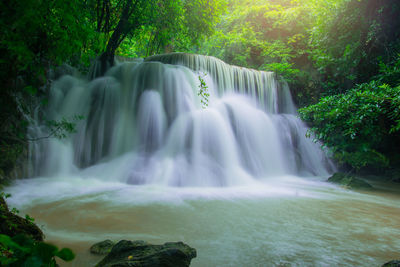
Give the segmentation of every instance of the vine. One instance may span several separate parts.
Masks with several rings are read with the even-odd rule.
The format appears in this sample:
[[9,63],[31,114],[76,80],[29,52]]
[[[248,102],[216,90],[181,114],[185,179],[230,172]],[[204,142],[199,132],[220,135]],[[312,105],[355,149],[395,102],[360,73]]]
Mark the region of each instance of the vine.
[[202,97],[201,98],[201,102],[203,110],[204,109],[209,106],[209,99],[210,93],[209,95],[208,87],[205,82],[204,79],[204,77],[208,74],[204,73],[204,75],[199,75],[198,78],[200,83],[199,86],[198,96]]

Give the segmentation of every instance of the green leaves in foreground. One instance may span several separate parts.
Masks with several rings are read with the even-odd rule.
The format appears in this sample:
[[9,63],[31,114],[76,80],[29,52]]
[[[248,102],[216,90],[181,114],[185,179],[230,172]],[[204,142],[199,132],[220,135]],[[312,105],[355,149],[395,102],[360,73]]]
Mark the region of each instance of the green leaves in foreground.
[[74,259],[75,255],[70,249],[66,248],[59,250],[56,246],[43,242],[38,242],[24,235],[18,235],[12,238],[6,235],[0,235],[0,266],[11,266],[48,267],[58,266],[56,265],[55,256],[65,261],[70,261]]

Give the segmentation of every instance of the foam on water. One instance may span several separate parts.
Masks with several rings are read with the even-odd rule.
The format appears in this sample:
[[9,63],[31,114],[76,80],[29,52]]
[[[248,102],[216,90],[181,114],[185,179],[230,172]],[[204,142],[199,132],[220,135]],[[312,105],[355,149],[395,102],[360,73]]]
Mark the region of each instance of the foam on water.
[[400,195],[390,197],[373,193],[359,193],[329,185],[320,178],[301,178],[293,176],[269,177],[244,186],[216,187],[166,187],[158,184],[140,185],[128,185],[123,182],[107,181],[81,174],[81,176],[61,176],[21,180],[6,190],[13,195],[9,200],[10,207],[15,206],[36,219],[36,223],[43,228],[49,241],[61,246],[72,247],[78,256],[71,266],[92,266],[101,259],[87,253],[91,244],[106,239],[119,240],[123,239],[140,240],[156,243],[182,240],[197,249],[198,257],[193,262],[193,266],[278,266],[284,264],[292,266],[376,266],[396,256],[400,247]]

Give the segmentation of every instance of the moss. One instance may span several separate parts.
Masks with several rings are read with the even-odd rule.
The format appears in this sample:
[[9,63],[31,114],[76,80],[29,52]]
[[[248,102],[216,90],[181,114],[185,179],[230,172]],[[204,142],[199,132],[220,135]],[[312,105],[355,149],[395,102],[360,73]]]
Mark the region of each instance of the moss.
[[342,173],[335,173],[335,174],[331,176],[328,180],[328,182],[335,183],[351,189],[371,189],[372,187],[371,185],[362,179],[354,176]]
[[93,254],[102,255],[108,254],[111,250],[115,243],[110,240],[106,240],[95,244],[90,248],[90,252]]
[[43,241],[44,235],[40,228],[33,223],[29,218],[23,218],[15,214],[11,211],[9,209],[6,202],[2,196],[0,196],[0,234],[4,234],[12,237],[21,234],[28,236],[37,241]]

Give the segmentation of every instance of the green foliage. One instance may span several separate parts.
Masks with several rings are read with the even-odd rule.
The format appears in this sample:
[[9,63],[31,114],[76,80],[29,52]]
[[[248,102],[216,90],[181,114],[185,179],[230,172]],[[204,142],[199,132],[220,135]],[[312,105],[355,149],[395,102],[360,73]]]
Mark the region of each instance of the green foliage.
[[50,69],[63,63],[68,63],[81,68],[87,68],[90,60],[100,51],[96,40],[98,35],[94,29],[94,25],[91,21],[91,15],[86,2],[77,0],[67,1],[63,0],[57,1],[44,0],[38,1],[23,0],[19,1],[4,0],[0,4],[0,52],[1,56],[0,73],[0,81],[2,85],[0,92],[0,143],[0,175],[7,177],[22,152],[26,151],[28,118],[33,110],[37,110],[40,105],[40,100],[44,95],[49,83],[47,75]]
[[81,120],[83,120],[84,117],[80,115],[76,115],[69,119],[65,118],[63,118],[60,120],[53,120],[47,121],[47,125],[50,130],[49,136],[45,137],[41,137],[41,139],[46,138],[53,137],[53,136],[60,139],[66,138],[67,136],[68,135],[76,132],[76,123]]
[[[357,86],[345,94],[325,97],[318,103],[299,110],[300,117],[312,125],[311,129],[316,138],[320,140],[333,151],[336,158],[340,163],[348,164],[354,168],[359,169],[367,166],[380,167],[389,165],[391,156],[396,153],[396,148],[400,142],[400,84],[394,87],[379,82],[382,78],[377,81],[374,80]],[[385,66],[384,70],[388,68],[390,73],[395,73],[398,66],[398,62],[392,66]],[[386,77],[386,73],[381,74]]]
[[294,1],[273,1],[259,0],[255,1],[239,0],[230,0],[228,9],[217,28],[215,34],[208,38],[198,52],[204,54],[215,56],[231,64],[263,70],[275,72],[288,82],[297,103],[302,106],[317,102],[321,90],[321,83],[314,73],[318,72],[313,67],[313,63],[309,57],[310,51],[310,29],[315,28],[317,10],[325,10],[334,9],[336,3],[341,0],[327,2],[316,0]]
[[293,59],[301,57],[305,52],[306,40],[306,31],[307,17],[304,17],[305,11],[305,7],[300,1],[253,1],[240,0],[236,1],[230,1],[228,10],[218,27],[217,32],[207,40],[203,48],[199,50],[202,53],[216,56],[232,64],[260,69],[264,69],[270,66],[275,68],[280,64],[284,64],[286,69],[293,64]]
[[309,29],[310,37],[310,56],[323,79],[321,85],[325,91],[325,95],[345,92],[353,87],[358,83],[364,83],[369,81],[371,77],[378,74],[380,63],[386,64],[391,62],[398,50],[398,39],[400,35],[397,30],[400,25],[400,6],[398,0],[385,0],[381,1],[371,0],[350,0],[338,2],[335,8],[321,12],[316,12],[314,16],[316,22],[315,26]]
[[70,261],[74,259],[74,254],[69,248],[64,248],[60,250],[55,246],[51,244],[43,242],[38,242],[24,235],[17,235],[11,238],[10,236],[0,234],[0,262],[2,266],[19,266],[42,267],[53,267],[57,266],[55,259],[55,256],[65,261]]
[[393,57],[392,61],[387,64],[385,64],[381,59],[379,63],[379,68],[380,72],[379,75],[375,76],[373,79],[380,83],[384,83],[389,85],[391,86],[395,86],[400,84],[400,54],[398,54],[394,57]]
[[[297,1],[275,0],[271,1],[263,0],[250,1],[246,0],[231,0],[228,4],[228,9],[217,28],[216,33],[207,39],[203,46],[198,52],[209,55],[215,56],[229,63],[241,66],[276,72],[287,80],[294,93],[295,100],[302,106],[316,102],[321,95],[332,95],[344,92],[352,88],[358,83],[368,82],[373,76],[377,75],[380,68],[380,63],[389,64],[399,50],[399,46],[400,4],[397,0],[311,0]],[[311,94],[313,97],[304,97]]]
[[221,13],[225,7],[225,0],[221,1],[213,0],[209,1],[195,0],[186,1],[182,0],[153,0],[151,1],[145,0],[143,6],[146,12],[141,11],[140,15],[133,13],[132,18],[136,20],[141,16],[141,23],[132,28],[117,50],[117,55],[130,55],[146,57],[152,55],[164,52],[168,52],[191,51],[193,46],[199,45],[199,43],[205,35],[211,34],[214,30],[215,23],[218,21]]
[[[14,207],[10,210],[8,210],[8,208],[6,204],[5,203],[5,199],[9,198],[12,194],[7,194],[3,192],[0,192],[0,217],[2,221],[6,224],[9,231],[14,232],[19,229],[18,228],[18,222],[14,221],[11,217],[10,219],[9,213],[16,216],[20,213],[20,211]],[[32,224],[33,224],[34,220],[33,218],[26,214],[25,217],[27,223]]]
[[201,98],[201,100],[202,108],[204,109],[208,106],[209,102],[209,98],[210,94],[208,92],[208,87],[205,82],[204,79],[204,78],[206,74],[202,75],[204,76],[199,75],[198,78],[200,83],[199,85],[199,89],[198,94]]
[[61,64],[68,60],[73,60],[74,55],[80,58],[82,52],[88,48],[90,39],[93,38],[94,31],[88,20],[89,11],[84,2],[75,0],[69,1],[36,1],[22,0],[16,2],[4,1],[0,4],[1,16],[0,24],[2,30],[0,48],[5,62],[13,62],[13,67],[9,70],[3,70],[2,74],[6,74],[12,72],[32,72],[43,77],[45,76],[44,61],[49,61],[55,64]]
[[4,199],[10,197],[10,194],[6,194],[2,192],[0,194],[0,234],[0,266],[18,266],[41,267],[58,266],[55,261],[55,257],[58,257],[63,260],[70,261],[74,258],[74,254],[70,249],[64,248],[60,250],[55,246],[41,241],[43,238],[43,234],[39,228],[33,223],[34,219],[28,215],[25,215],[25,219],[18,216],[19,211],[14,208],[10,211]]
[[0,198],[4,198],[5,199],[11,197],[11,194],[2,192],[0,192]]
[[275,72],[277,75],[283,77],[286,82],[290,83],[294,83],[298,77],[300,70],[293,68],[293,63],[270,63],[265,65],[262,67],[266,70]]

